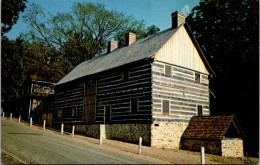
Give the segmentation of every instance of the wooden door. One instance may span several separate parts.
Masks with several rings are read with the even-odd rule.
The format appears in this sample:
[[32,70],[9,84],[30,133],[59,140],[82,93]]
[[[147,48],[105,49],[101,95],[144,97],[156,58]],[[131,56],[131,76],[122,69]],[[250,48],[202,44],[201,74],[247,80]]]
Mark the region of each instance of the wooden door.
[[83,119],[83,123],[90,124],[95,123],[95,119],[96,99],[96,83],[95,79],[90,79],[85,82],[84,103]]

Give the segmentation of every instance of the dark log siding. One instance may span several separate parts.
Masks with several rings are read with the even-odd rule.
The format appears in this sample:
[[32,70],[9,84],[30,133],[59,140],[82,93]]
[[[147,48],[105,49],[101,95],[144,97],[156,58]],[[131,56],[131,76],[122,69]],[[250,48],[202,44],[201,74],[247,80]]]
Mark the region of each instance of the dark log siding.
[[[151,123],[151,68],[150,63],[147,61],[141,63],[137,63],[128,67],[124,67],[123,69],[119,69],[113,72],[110,72],[106,74],[99,75],[97,79],[97,100],[96,119],[96,123],[104,123],[104,106],[111,106],[111,123]],[[137,113],[130,113],[130,100],[137,97],[138,101],[138,109]],[[129,80],[122,80],[122,72],[127,70],[129,71]]]
[[[166,64],[159,62],[152,62],[152,114],[153,120],[158,120],[181,121],[188,121],[192,116],[197,115],[197,105],[203,105],[203,115],[209,115],[209,93],[208,86],[209,84],[208,75],[201,74],[200,83],[196,83],[195,80],[194,71],[187,69],[178,67],[172,65],[172,77],[165,76],[164,65]],[[163,100],[170,100],[170,111],[169,115],[162,115],[162,104]]]
[[[53,112],[54,110],[53,117],[53,122],[54,124],[61,123],[80,123],[82,122],[83,104],[84,84],[82,83],[77,83],[69,85],[56,87],[55,90],[55,98],[54,107]],[[59,110],[63,111],[62,112],[62,117],[58,117],[57,115]],[[74,115],[72,115],[72,108],[76,109],[75,110]]]

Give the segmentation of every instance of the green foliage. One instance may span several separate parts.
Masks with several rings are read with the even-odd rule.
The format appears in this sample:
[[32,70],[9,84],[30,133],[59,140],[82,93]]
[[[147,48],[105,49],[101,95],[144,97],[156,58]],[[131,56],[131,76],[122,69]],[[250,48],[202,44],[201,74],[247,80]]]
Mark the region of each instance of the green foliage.
[[69,64],[63,60],[60,60],[58,51],[53,48],[50,48],[39,42],[35,42],[31,43],[25,42],[23,46],[24,50],[24,56],[27,68],[27,76],[34,80],[44,81],[51,82],[57,82],[64,76],[65,76],[64,70],[71,70],[70,62]]
[[137,40],[140,39],[147,37],[156,33],[160,31],[160,29],[154,25],[150,26],[145,29],[143,20],[142,22],[134,21],[136,22],[131,22],[131,24],[127,24],[126,26],[122,28],[122,30],[117,33],[114,38],[118,41],[118,46],[121,47],[125,46],[125,35],[127,32],[131,32],[136,34],[136,38]]
[[259,0],[231,0],[227,1],[217,0],[204,0],[206,1],[201,1],[199,6],[193,8],[192,13],[187,17],[187,21],[191,28],[198,42],[204,50],[207,58],[217,76],[211,80],[210,87],[216,97],[211,99],[211,114],[228,114],[232,113],[236,115],[250,140],[247,141],[258,142],[258,127],[254,126],[258,123],[259,109],[259,89],[258,91],[259,83],[258,84],[259,76],[259,35]]
[[67,59],[73,67],[84,61],[89,60],[96,56],[101,54],[104,49],[106,49],[106,43],[113,38],[120,39],[120,44],[122,40],[119,36],[123,36],[129,30],[138,34],[138,38],[144,37],[160,30],[154,26],[149,27],[149,29],[145,30],[143,21],[139,21],[130,16],[125,16],[119,12],[106,10],[104,5],[96,3],[88,3],[85,2],[81,3],[74,3],[72,7],[72,11],[68,13],[58,13],[54,15],[49,15],[48,19],[43,19],[47,16],[40,7],[34,4],[30,6],[23,18],[25,22],[29,24],[31,28],[29,39],[40,41],[49,47],[57,49],[61,54],[62,58]]
[[1,3],[2,9],[1,7],[1,12],[2,16],[1,19],[2,28],[1,33],[2,36],[6,33],[10,31],[13,25],[18,21],[19,17],[19,13],[24,11],[24,10],[26,7],[25,2],[27,2],[27,0],[2,0]]
[[26,71],[25,63],[24,59],[23,50],[23,45],[22,47],[23,42],[24,41],[19,38],[15,40],[17,41],[11,41],[7,39],[9,38],[3,37],[2,39],[1,66],[1,79],[2,77],[1,86],[1,90],[2,102],[3,100],[6,102],[13,100],[11,99],[16,99],[20,97],[19,92],[19,87],[22,85]]

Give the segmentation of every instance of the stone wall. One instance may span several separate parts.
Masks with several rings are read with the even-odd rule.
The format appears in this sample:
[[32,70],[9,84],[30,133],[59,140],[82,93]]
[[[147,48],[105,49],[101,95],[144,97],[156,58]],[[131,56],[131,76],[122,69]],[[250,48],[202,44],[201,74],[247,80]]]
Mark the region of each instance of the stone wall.
[[151,146],[154,146],[160,148],[179,149],[180,145],[181,137],[183,133],[188,125],[188,123],[186,122],[181,122],[163,121],[154,121],[152,125],[151,126]]
[[243,156],[243,141],[241,139],[235,138],[231,138],[229,139],[225,139],[221,140],[221,144],[222,156],[229,157],[234,157],[243,158],[244,154]]
[[[75,128],[74,133],[77,134],[86,135],[86,125],[75,125]],[[72,130],[72,125],[70,124],[64,124],[64,131],[66,132],[70,132],[71,134]]]
[[151,124],[111,124],[109,125],[105,125],[108,126],[104,129],[106,129],[106,135],[108,139],[113,139],[125,141],[129,142],[138,143],[139,141],[139,137],[142,137],[142,143],[146,145],[150,145],[150,138]]
[[150,124],[100,124],[95,124],[93,125],[87,125],[86,128],[86,135],[91,137],[98,138],[99,138],[100,130],[102,133],[103,139],[112,139],[130,142],[134,143],[138,143],[139,141],[139,137],[142,137],[143,144],[150,145]]
[[99,138],[100,130],[100,125],[98,124],[95,124],[91,125],[86,125],[86,136],[97,138]]
[[201,150],[201,146],[204,146],[206,154],[207,153],[212,154],[221,155],[221,142],[220,140],[216,140],[210,139],[211,140],[199,139],[182,139],[181,142],[181,149],[193,151],[197,151],[200,152]]

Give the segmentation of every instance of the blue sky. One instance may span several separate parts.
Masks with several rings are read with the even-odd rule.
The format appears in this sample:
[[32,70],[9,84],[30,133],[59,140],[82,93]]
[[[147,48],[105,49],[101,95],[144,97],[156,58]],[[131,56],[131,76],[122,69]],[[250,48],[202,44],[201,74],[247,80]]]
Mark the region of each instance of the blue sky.
[[[134,16],[137,20],[145,20],[147,26],[155,25],[161,29],[159,30],[164,30],[171,27],[171,13],[178,11],[183,12],[187,16],[191,12],[192,8],[198,5],[200,0],[28,0],[27,6],[34,3],[40,6],[44,9],[46,13],[48,12],[54,14],[57,12],[69,12],[73,3],[76,2],[96,2],[104,4],[108,10],[114,10],[122,12],[126,15],[130,15]],[[24,13],[21,13],[20,18],[17,23],[12,29],[6,36],[11,39],[15,39],[19,36],[21,32],[25,33],[29,29],[27,25],[23,22],[21,17]]]

